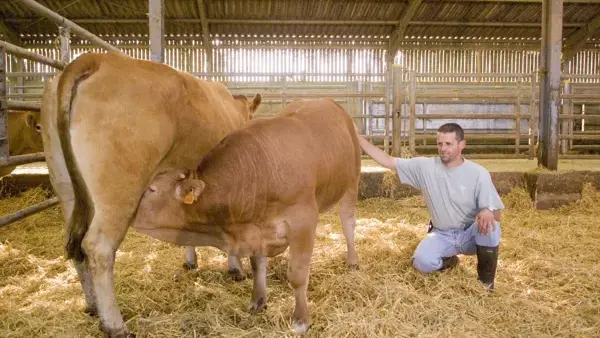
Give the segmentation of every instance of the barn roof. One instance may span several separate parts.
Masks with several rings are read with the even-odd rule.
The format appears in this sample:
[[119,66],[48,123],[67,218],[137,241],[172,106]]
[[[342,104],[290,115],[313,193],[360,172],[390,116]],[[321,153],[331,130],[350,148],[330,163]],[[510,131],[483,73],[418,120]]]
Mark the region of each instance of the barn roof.
[[[379,0],[375,1],[358,0],[165,0],[165,32],[167,36],[202,36],[200,6],[204,7],[211,37],[246,35],[283,39],[300,36],[319,38],[342,37],[361,37],[383,41],[387,41],[410,6],[410,1]],[[461,39],[478,38],[539,40],[541,34],[542,0],[506,0],[502,1],[480,0],[422,0],[414,12],[404,33],[405,37],[413,39],[437,37],[448,37]],[[148,0],[38,0],[39,3],[73,21],[91,32],[104,38],[148,35]],[[23,43],[38,36],[57,36],[57,25],[49,20],[40,16],[18,0],[2,0],[0,4],[0,18],[8,29],[21,36]],[[600,22],[600,1],[588,0],[564,0],[563,36],[567,37],[580,28],[584,29],[595,20]],[[600,37],[600,29],[588,36],[595,39]]]

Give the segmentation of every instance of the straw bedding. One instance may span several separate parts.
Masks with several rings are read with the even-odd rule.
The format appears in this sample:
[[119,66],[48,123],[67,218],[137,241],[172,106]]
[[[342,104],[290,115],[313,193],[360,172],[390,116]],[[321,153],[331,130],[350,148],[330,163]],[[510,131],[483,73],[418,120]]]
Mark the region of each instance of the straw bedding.
[[[356,235],[361,270],[349,272],[345,266],[346,247],[336,209],[321,216],[312,264],[308,298],[313,323],[308,336],[315,337],[483,336],[490,337],[597,336],[600,331],[600,228],[598,218],[600,194],[594,188],[586,187],[581,201],[562,208],[549,211],[534,211],[527,191],[518,189],[502,197],[508,209],[503,214],[503,233],[495,294],[484,293],[476,279],[475,258],[462,256],[460,265],[454,270],[425,276],[411,268],[410,257],[418,242],[426,234],[427,213],[419,196],[398,200],[379,198],[359,201]],[[188,272],[182,268],[183,249],[148,238],[131,230],[118,251],[115,269],[115,286],[118,303],[130,329],[140,337],[275,337],[290,336],[289,319],[293,310],[293,293],[286,280],[287,253],[268,260],[268,308],[258,315],[246,312],[252,289],[251,279],[234,283],[226,273],[226,256],[213,248],[199,248],[199,270]],[[84,314],[84,298],[75,270],[64,258],[62,213],[58,206],[0,230],[0,337],[102,337],[97,319]],[[16,198],[0,200],[1,215],[46,198],[41,190],[33,189]],[[248,259],[244,259],[244,266],[249,269]]]

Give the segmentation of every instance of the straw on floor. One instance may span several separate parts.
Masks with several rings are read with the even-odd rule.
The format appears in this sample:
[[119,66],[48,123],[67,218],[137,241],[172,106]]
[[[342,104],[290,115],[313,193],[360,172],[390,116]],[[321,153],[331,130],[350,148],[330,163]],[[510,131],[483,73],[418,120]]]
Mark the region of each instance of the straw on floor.
[[[491,337],[596,336],[600,330],[600,226],[598,221],[600,193],[588,186],[579,202],[557,210],[535,211],[525,190],[516,190],[502,198],[508,208],[503,214],[502,229],[503,233],[495,294],[485,293],[477,280],[474,257],[461,256],[461,264],[452,271],[424,275],[411,268],[410,258],[418,242],[425,234],[428,217],[420,197],[398,200],[381,198],[359,201],[356,234],[361,269],[349,272],[345,265],[346,247],[336,209],[321,216],[312,263],[308,297],[313,322],[308,337],[359,337],[446,336]],[[268,260],[268,308],[260,314],[250,314],[246,309],[251,293],[252,281],[233,282],[226,273],[226,255],[213,248],[199,248],[199,269],[189,272],[182,269],[184,249],[157,241],[131,230],[118,251],[115,269],[115,288],[119,306],[131,330],[141,337],[274,337],[291,336],[289,321],[293,308],[293,294],[286,277],[287,254]],[[98,328],[98,320],[85,314],[83,294],[74,269],[64,258],[63,243],[64,229],[60,207],[55,207],[0,230],[0,337],[104,337]],[[4,214],[46,198],[41,190],[34,188],[20,197],[0,201],[0,213]],[[249,269],[248,259],[244,259],[245,268]]]

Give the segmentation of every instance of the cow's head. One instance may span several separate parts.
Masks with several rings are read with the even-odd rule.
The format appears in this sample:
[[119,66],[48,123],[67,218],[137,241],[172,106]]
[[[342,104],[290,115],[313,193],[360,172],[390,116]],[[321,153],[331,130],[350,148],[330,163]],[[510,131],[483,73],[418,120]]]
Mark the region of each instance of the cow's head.
[[23,115],[24,122],[26,127],[23,131],[23,134],[19,136],[23,141],[27,148],[32,152],[43,152],[43,144],[41,132],[40,116],[40,112],[28,112]]
[[238,110],[244,117],[246,121],[253,119],[254,115],[256,111],[260,105],[262,100],[262,97],[260,93],[257,93],[252,101],[248,101],[248,98],[244,95],[234,95],[233,97],[236,103],[236,107]]
[[205,185],[203,181],[196,179],[191,175],[195,172],[188,169],[173,169],[157,175],[145,191],[140,202],[134,223],[134,227],[141,228],[182,228],[187,222],[186,209],[195,202],[204,189]]

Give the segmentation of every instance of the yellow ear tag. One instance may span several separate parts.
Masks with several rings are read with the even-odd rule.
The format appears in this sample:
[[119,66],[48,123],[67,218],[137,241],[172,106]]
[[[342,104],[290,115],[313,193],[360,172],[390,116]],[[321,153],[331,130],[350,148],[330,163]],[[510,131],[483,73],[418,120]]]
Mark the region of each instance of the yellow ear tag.
[[185,197],[184,202],[186,204],[193,204],[195,202],[196,198],[195,194],[194,196],[194,192],[193,190],[189,192],[188,193]]

